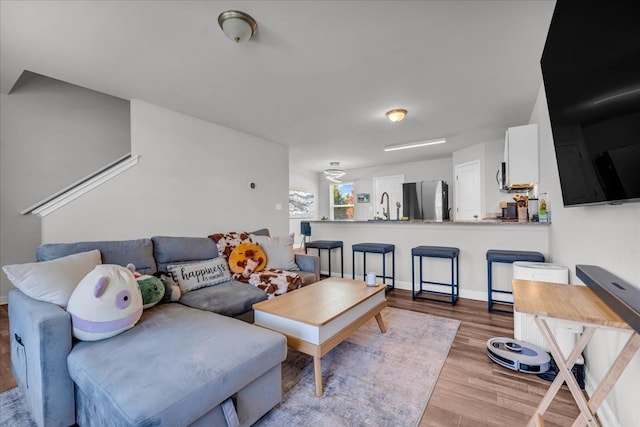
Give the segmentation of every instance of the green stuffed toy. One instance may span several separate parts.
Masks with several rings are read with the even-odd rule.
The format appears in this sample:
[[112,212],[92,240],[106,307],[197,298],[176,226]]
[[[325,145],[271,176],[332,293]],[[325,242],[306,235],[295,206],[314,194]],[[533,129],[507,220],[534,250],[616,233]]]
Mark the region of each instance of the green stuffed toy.
[[156,277],[148,275],[142,275],[136,279],[142,295],[143,309],[149,308],[157,304],[164,297],[165,291],[165,285]]

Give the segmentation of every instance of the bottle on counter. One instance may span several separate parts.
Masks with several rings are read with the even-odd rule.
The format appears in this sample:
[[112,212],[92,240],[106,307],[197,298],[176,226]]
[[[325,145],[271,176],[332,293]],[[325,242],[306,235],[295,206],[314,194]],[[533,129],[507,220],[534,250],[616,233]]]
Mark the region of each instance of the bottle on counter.
[[528,202],[529,220],[531,222],[538,222],[539,220],[539,210],[538,199],[536,198],[529,198]]
[[544,223],[550,222],[549,221],[548,211],[547,200],[547,193],[542,193],[540,194],[539,203],[539,222]]

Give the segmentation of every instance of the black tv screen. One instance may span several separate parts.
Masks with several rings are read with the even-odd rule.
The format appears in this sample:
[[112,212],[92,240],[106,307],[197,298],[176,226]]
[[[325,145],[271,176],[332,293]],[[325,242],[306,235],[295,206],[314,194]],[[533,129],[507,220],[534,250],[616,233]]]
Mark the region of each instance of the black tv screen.
[[550,117],[564,206],[640,201],[640,1],[557,1],[541,60],[541,66]]

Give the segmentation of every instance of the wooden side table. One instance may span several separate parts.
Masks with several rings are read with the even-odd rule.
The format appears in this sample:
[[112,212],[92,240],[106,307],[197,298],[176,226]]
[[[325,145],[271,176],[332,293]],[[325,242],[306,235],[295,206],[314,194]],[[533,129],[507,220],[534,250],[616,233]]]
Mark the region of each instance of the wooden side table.
[[[612,310],[588,287],[513,279],[513,293],[515,310],[532,315],[546,340],[559,369],[558,375],[549,388],[528,424],[530,427],[536,424],[536,418],[542,417],[563,383],[566,383],[580,410],[580,414],[572,426],[600,426],[594,415],[640,346],[640,335],[636,332]],[[607,329],[631,333],[625,345],[589,400],[586,400],[571,370],[577,359],[597,329]],[[557,319],[584,325],[584,331],[569,356],[565,359],[545,319]]]

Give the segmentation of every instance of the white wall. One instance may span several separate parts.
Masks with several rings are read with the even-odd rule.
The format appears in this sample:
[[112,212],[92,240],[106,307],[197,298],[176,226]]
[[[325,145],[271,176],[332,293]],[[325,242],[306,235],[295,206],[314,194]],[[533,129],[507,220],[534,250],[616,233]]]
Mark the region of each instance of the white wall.
[[[633,203],[616,206],[563,207],[552,134],[544,89],[541,87],[530,121],[539,124],[540,156],[540,177],[539,192],[549,191],[549,207],[552,212],[552,223],[550,227],[550,260],[569,266],[572,284],[580,281],[575,276],[575,264],[589,264],[601,266],[640,289],[640,203]],[[611,413],[600,413],[608,420],[613,415],[617,420],[609,421],[604,425],[634,426],[640,419],[640,354],[636,354],[616,385],[606,402]],[[597,332],[586,350],[587,390],[593,392],[594,380],[598,383],[612,362],[626,336],[613,332]]]
[[294,170],[291,168],[289,175],[289,190],[301,190],[314,193],[315,208],[313,215],[307,218],[289,218],[289,233],[295,233],[295,242],[294,247],[300,247],[302,239],[300,232],[300,223],[303,219],[309,221],[319,219],[319,174],[316,172],[311,172],[304,170]]
[[[129,152],[130,148],[130,113],[128,101],[47,77],[24,71],[9,95],[0,94],[0,265],[31,262],[35,261],[35,251],[41,240],[40,218],[32,215],[19,215],[22,211]],[[14,288],[4,274],[0,272],[0,304],[6,303],[9,290]]]
[[[379,200],[373,200],[373,177],[404,175],[405,182],[415,182],[423,180],[445,180],[449,184],[450,198],[451,202],[453,173],[451,158],[421,161],[348,170],[346,175],[342,178],[343,182],[354,182],[354,194],[363,193],[370,193],[370,203],[355,203],[355,220],[362,220],[372,219],[378,210],[382,214],[382,207]],[[319,200],[319,215],[329,218],[329,188],[331,183],[320,174],[318,187],[320,192]]]
[[[142,156],[138,165],[43,219],[43,242],[62,242],[105,239],[126,239],[164,235],[206,236],[215,232],[246,231],[266,227],[275,235],[286,234],[288,230],[288,152],[285,146],[152,105],[135,99],[131,104],[132,153]],[[257,185],[255,189],[248,188],[251,181]],[[276,204],[281,204],[281,209],[276,211]]]

